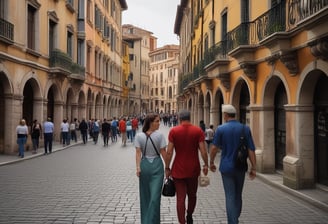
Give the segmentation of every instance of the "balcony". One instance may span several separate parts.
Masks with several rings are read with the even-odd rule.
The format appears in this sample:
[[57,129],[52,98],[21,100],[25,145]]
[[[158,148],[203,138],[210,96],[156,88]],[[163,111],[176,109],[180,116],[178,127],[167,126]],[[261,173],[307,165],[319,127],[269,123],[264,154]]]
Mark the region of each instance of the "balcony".
[[325,55],[327,51],[322,49],[328,42],[326,30],[322,28],[328,26],[328,1],[306,0],[285,0],[261,15],[253,21],[242,23],[234,29],[227,33],[224,39],[219,42],[208,50],[204,52],[203,60],[194,66],[192,73],[182,75],[179,86],[181,94],[189,85],[197,84],[197,79],[204,77],[217,77],[223,82],[228,89],[229,73],[227,67],[229,63],[228,55],[236,59],[239,63],[245,74],[252,80],[256,80],[256,63],[254,60],[254,53],[258,47],[264,46],[270,49],[272,55],[267,59],[271,62],[279,59],[284,63],[292,76],[298,72],[298,66],[295,61],[295,52],[290,45],[290,41],[294,35],[303,30],[312,30],[309,33],[311,41],[309,45],[314,52],[316,57],[327,58]]
[[51,52],[51,55],[49,61],[50,73],[55,76],[59,75],[62,76],[66,77],[71,80],[79,82],[84,82],[85,78],[85,68],[77,63],[73,63],[71,57],[65,53],[60,51],[59,49],[55,49],[55,50]]
[[14,25],[5,20],[1,18],[0,19],[0,41],[1,41],[9,45],[10,45],[14,43]]
[[80,81],[84,82],[85,80],[85,67],[82,66],[76,63],[72,63],[71,68],[71,72],[72,72],[69,77],[71,79],[76,81]]

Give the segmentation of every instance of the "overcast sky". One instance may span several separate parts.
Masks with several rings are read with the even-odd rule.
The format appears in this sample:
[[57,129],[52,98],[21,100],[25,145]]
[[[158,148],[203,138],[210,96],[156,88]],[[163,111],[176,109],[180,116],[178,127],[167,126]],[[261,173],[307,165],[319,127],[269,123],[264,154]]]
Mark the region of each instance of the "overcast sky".
[[155,37],[157,37],[157,47],[161,47],[167,44],[179,44],[178,37],[174,32],[174,26],[177,8],[180,3],[180,0],[125,0],[128,6],[127,10],[123,11],[122,15],[123,19],[123,24],[131,24],[138,27],[146,30],[152,32]]

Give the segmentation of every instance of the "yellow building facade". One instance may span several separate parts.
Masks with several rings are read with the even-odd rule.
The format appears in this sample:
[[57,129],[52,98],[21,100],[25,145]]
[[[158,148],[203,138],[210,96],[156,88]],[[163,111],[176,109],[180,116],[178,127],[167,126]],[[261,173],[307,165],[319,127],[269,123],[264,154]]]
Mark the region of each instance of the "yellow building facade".
[[328,1],[304,1],[282,0],[278,1],[226,0],[181,0],[177,10],[175,25],[175,32],[180,38],[179,108],[186,108],[192,111],[194,124],[203,119],[208,127],[211,123],[215,126],[223,122],[221,104],[232,104],[237,108],[239,120],[251,127],[256,146],[257,170],[263,173],[277,172],[283,174],[283,181],[286,186],[297,189],[328,185],[328,47]]
[[120,115],[122,98],[122,53],[121,14],[127,7],[125,0],[1,0],[0,5],[0,141],[0,153],[12,154],[17,151],[16,136],[16,127],[20,119],[25,118],[29,126],[35,118],[42,123],[50,116],[55,125],[55,140],[60,140],[60,125],[63,119],[68,118],[70,122],[75,118],[79,119],[102,118]]

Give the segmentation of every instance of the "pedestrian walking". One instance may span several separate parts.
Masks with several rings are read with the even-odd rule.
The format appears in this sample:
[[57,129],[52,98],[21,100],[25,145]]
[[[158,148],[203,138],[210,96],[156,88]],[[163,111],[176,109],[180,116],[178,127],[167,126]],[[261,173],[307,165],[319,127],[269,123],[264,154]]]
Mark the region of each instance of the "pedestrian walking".
[[78,119],[74,118],[74,122],[73,120],[70,124],[70,132],[71,140],[77,142],[77,135],[76,131],[77,127],[77,120]]
[[100,130],[100,120],[95,120],[94,125],[93,123],[93,127],[92,130],[93,128],[92,134],[93,132],[93,138],[94,144],[97,144],[98,140],[98,138]]
[[245,178],[246,170],[240,170],[235,167],[235,159],[237,154],[237,150],[240,140],[241,135],[244,134],[245,141],[247,145],[249,158],[252,168],[251,166],[249,176],[252,181],[256,176],[256,165],[255,148],[250,129],[248,126],[242,124],[236,120],[236,110],[234,106],[230,105],[223,105],[222,110],[224,117],[225,123],[219,126],[215,132],[214,138],[212,143],[210,154],[210,168],[213,172],[217,169],[214,164],[214,160],[219,148],[221,149],[221,158],[219,170],[221,173],[225,195],[226,205],[226,209],[228,224],[238,224],[242,208],[242,194]]
[[83,118],[79,125],[79,130],[80,130],[83,142],[83,144],[86,144],[88,140],[88,125],[85,119]]
[[206,126],[204,121],[202,120],[201,120],[199,125],[205,135]]
[[21,119],[19,125],[16,127],[17,141],[19,152],[19,157],[24,158],[24,147],[27,141],[28,131],[28,127],[27,127],[25,119]]
[[205,140],[207,144],[207,149],[209,154],[209,152],[211,143],[212,143],[214,136],[214,129],[213,131],[214,126],[212,125],[210,125],[210,127],[205,129]]
[[39,147],[39,140],[41,136],[42,132],[42,127],[40,123],[35,119],[33,122],[31,130],[31,135],[33,148],[33,152],[32,152],[33,154],[37,153],[37,151]]
[[[198,181],[201,168],[200,163],[199,150],[204,163],[203,170],[204,175],[206,176],[208,172],[208,156],[204,140],[205,138],[203,130],[199,127],[191,124],[190,119],[190,111],[184,110],[179,113],[180,125],[173,127],[170,131],[168,137],[168,144],[167,153],[165,161],[165,174],[167,178],[171,175],[174,180],[176,190],[177,204],[177,212],[179,223],[182,224],[187,220],[187,224],[193,224],[193,219],[192,215],[196,206],[197,197]],[[171,159],[173,155],[173,151],[175,151],[175,157],[172,166],[172,170],[170,170]],[[188,196],[187,207],[187,217],[186,214],[186,196]]]
[[127,119],[123,118],[119,121],[119,132],[121,133],[122,143],[123,146],[126,146],[127,137],[126,126],[126,120]]
[[112,121],[110,122],[111,126],[111,136],[112,142],[117,142],[117,138],[118,126],[118,122],[116,118],[117,117],[113,117]]
[[127,138],[129,140],[132,142],[133,142],[133,133],[132,126],[132,122],[130,118],[128,118],[126,122],[126,126]]
[[44,133],[44,154],[47,154],[49,148],[49,153],[52,153],[52,144],[53,138],[54,126],[53,122],[52,122],[50,117],[48,117],[46,123],[45,121],[43,125]]
[[102,126],[101,124],[101,128],[104,144],[104,146],[108,146],[109,136],[111,131],[111,127],[110,123],[107,122],[106,117],[103,121]]
[[166,154],[166,141],[164,135],[158,131],[160,124],[160,118],[158,114],[148,114],[146,118],[141,132],[136,135],[134,144],[136,148],[136,174],[139,178],[139,191],[140,197],[141,219],[141,224],[160,224],[160,215],[161,193],[163,184],[164,172],[163,160]]
[[64,145],[62,146],[69,145],[70,141],[69,143],[69,128],[70,130],[69,124],[67,119],[64,119],[62,123],[61,124],[62,143]]

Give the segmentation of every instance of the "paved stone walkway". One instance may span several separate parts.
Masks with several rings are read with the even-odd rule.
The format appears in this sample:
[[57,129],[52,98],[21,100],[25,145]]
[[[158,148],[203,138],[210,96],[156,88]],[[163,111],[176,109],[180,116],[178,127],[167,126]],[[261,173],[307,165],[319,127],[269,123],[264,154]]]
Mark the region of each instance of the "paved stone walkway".
[[[97,223],[117,223],[136,224],[140,223],[139,206],[138,179],[135,175],[135,150],[131,142],[126,147],[122,147],[120,142],[113,143],[108,147],[103,147],[100,141],[96,146],[90,142],[86,145],[78,144],[65,149],[57,145],[54,153],[45,156],[33,155],[33,159],[28,156],[22,160],[16,156],[11,163],[6,163],[0,160],[0,218],[0,223],[86,223],[90,224]],[[275,186],[280,181],[270,178],[264,179],[260,177],[252,181],[246,178],[244,193],[243,211],[240,220],[240,224],[252,224],[256,223],[265,224],[328,224],[328,212],[324,208],[307,201]],[[204,188],[199,188],[197,205],[194,215],[194,224],[226,224],[225,201],[220,174],[210,172],[211,185]],[[175,198],[162,197],[161,205],[161,223],[168,224],[177,223],[175,204]],[[169,129],[161,126],[161,131],[167,134]]]

